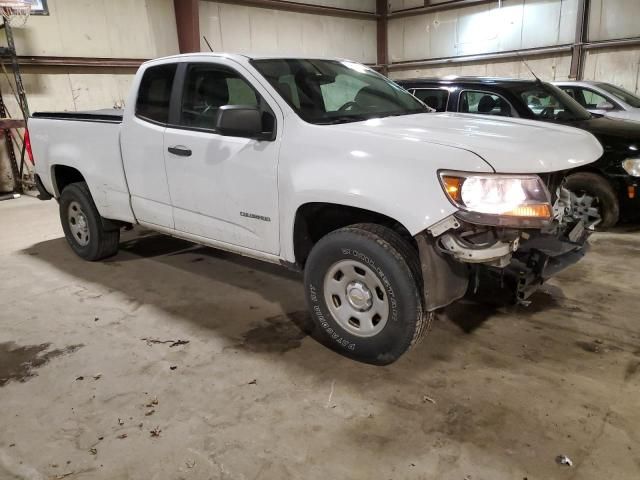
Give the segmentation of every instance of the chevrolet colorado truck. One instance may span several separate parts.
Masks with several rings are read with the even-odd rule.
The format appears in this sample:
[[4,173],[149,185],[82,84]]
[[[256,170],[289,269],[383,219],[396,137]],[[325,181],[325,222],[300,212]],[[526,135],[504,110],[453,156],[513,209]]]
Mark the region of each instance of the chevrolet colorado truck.
[[437,310],[494,282],[498,291],[522,302],[549,277],[582,258],[592,226],[577,213],[580,200],[562,185],[563,171],[597,160],[603,149],[593,135],[578,129],[523,120],[448,113],[431,113],[426,105],[372,69],[347,60],[261,57],[205,53],[174,56],[147,62],[138,70],[124,111],[34,113],[29,126],[40,198],[57,198],[64,233],[71,248],[82,258],[93,262],[117,253],[121,228],[136,225],[212,247],[303,270],[307,301],[317,332],[334,350],[357,360],[379,365],[394,362],[426,332]]

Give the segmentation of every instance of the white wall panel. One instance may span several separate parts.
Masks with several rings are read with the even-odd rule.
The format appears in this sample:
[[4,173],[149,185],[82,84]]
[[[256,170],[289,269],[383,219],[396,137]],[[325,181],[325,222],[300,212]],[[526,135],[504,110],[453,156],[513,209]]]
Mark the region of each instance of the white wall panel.
[[48,0],[50,16],[31,16],[26,26],[14,29],[17,50],[20,55],[74,56],[129,58],[152,58],[178,53],[178,47],[173,0]]
[[456,33],[456,39],[457,55],[469,55],[498,50],[500,25],[499,24],[499,11],[490,4],[467,8],[458,12],[458,17]]
[[202,35],[206,35],[216,51],[270,55],[292,55],[342,57],[368,63],[376,63],[376,22],[372,20],[348,19],[335,17],[233,5],[202,0],[200,4],[200,26]]
[[[134,74],[131,69],[117,69],[106,71],[102,69],[75,67],[77,68],[23,67],[22,76],[31,111],[69,111],[106,108],[111,108],[117,105],[123,105],[126,100]],[[3,98],[10,113],[14,116],[19,116],[18,106],[4,77],[0,77],[0,88],[3,93]]]
[[389,11],[392,12],[414,8],[423,7],[425,4],[424,0],[389,0]]
[[585,56],[584,71],[584,79],[604,81],[621,86],[632,92],[639,93],[640,48],[627,48],[617,50],[611,49],[607,49],[587,51]]
[[505,0],[500,2],[454,9],[446,11],[393,19],[389,20],[389,34],[390,56],[392,62],[479,54],[573,43],[577,14],[577,0]]
[[[513,78],[533,78],[528,69],[519,61],[492,60],[492,61],[458,63],[449,65],[443,65],[391,72],[391,78],[398,79],[429,77],[442,77],[450,75],[465,76],[489,76]],[[526,58],[527,62],[539,78],[548,81],[567,79],[569,71],[570,55],[564,54],[555,56],[533,57]]]
[[[372,13],[376,12],[376,0],[304,0],[304,3],[332,7],[354,10]],[[298,2],[302,0],[294,0]]]
[[455,55],[456,49],[456,41],[457,13],[453,10],[440,12],[435,14],[433,21],[429,26],[430,53],[433,58],[445,57]]
[[640,36],[640,0],[591,0],[590,13],[588,27],[588,40],[601,40]]
[[502,7],[497,11],[498,15],[499,41],[499,51],[503,51],[516,50],[522,47],[522,30],[524,10],[524,0],[507,0],[502,3]]

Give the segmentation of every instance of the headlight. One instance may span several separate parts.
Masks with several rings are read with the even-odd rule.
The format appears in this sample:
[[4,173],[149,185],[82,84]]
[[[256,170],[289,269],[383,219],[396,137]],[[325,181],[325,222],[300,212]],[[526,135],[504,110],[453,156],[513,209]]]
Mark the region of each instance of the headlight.
[[640,177],[640,159],[627,159],[622,162],[623,169],[630,175],[633,176]]
[[531,175],[478,174],[459,172],[440,172],[440,181],[450,201],[463,210],[484,214],[517,217],[547,219],[551,217],[551,207],[549,193],[539,176]]

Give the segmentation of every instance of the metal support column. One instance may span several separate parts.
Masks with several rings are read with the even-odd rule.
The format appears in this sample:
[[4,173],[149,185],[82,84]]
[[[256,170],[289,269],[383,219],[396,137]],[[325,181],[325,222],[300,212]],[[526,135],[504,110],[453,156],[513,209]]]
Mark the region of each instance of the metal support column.
[[[24,156],[24,144],[20,147],[22,151],[21,159],[19,165],[15,154],[14,145],[14,141],[17,145],[13,131],[19,128],[25,128],[28,119],[30,115],[26,94],[24,88],[11,25],[7,21],[3,19],[3,23],[0,28],[4,29],[7,41],[7,47],[2,49],[1,54],[3,63],[10,63],[14,78],[15,88],[13,92],[16,97],[17,102],[23,118],[19,120],[13,120],[10,118],[3,99],[0,97],[0,121],[2,122],[7,152],[11,167],[12,174],[14,181],[14,190],[19,193],[22,193],[24,189],[24,181],[23,177],[25,157]],[[4,62],[7,58],[10,62]],[[4,64],[2,67],[4,73]]]
[[377,24],[376,26],[377,30],[377,64],[380,68],[380,72],[384,75],[388,75],[388,66],[389,62],[388,53],[388,0],[377,0],[376,6]]
[[576,30],[574,43],[572,47],[572,53],[569,78],[577,80],[581,80],[583,76],[584,50],[584,45],[588,39],[588,24],[590,1],[588,0],[578,0],[578,6]]

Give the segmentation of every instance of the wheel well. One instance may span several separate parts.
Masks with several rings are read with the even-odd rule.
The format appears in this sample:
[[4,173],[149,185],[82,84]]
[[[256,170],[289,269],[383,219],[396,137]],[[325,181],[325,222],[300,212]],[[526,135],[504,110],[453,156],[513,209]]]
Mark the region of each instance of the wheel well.
[[589,173],[596,174],[602,177],[606,178],[606,175],[599,169],[595,167],[588,165],[580,167],[579,167],[566,172],[567,177],[575,173]]
[[61,194],[65,187],[72,183],[80,182],[84,182],[85,180],[81,173],[75,168],[63,165],[54,165],[52,173],[53,178],[55,187],[59,195]]
[[310,252],[317,241],[330,232],[346,226],[361,223],[371,223],[385,226],[399,233],[417,249],[417,245],[411,234],[400,222],[382,214],[364,209],[342,205],[326,203],[310,203],[300,206],[296,213],[294,228],[294,252],[297,265],[303,267]]

